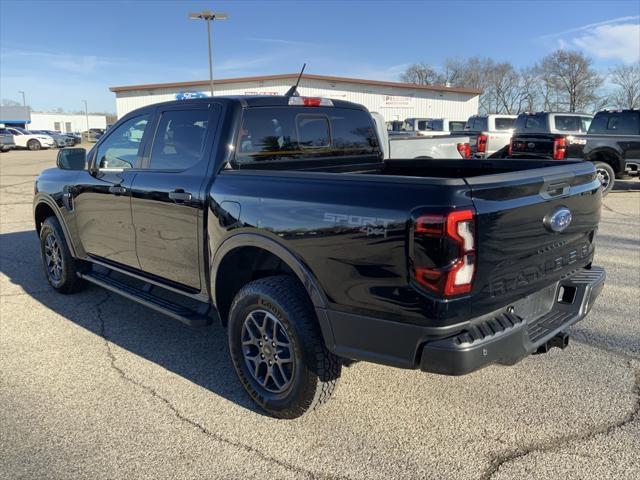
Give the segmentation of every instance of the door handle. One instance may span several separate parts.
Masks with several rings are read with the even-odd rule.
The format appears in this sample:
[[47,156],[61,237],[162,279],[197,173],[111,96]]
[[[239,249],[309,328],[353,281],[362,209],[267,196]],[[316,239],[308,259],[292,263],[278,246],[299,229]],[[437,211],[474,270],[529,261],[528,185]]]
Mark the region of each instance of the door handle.
[[110,186],[109,189],[108,189],[110,193],[117,195],[125,194],[127,191],[128,190],[124,187],[117,185],[113,185],[115,186]]
[[177,190],[169,193],[169,198],[175,202],[177,203],[180,202],[187,202],[191,200],[192,198],[192,194],[188,192],[184,192],[183,190]]

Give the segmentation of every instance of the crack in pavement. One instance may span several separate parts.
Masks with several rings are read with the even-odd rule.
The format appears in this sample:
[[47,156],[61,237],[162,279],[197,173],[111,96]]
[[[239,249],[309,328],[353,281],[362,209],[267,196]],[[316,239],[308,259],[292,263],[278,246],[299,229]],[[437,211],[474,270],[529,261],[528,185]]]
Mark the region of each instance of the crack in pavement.
[[604,203],[602,203],[602,207],[603,207],[609,211],[622,216],[630,218],[636,218],[636,215],[632,214],[626,214],[613,209]]
[[162,396],[153,388],[143,384],[132,378],[120,367],[117,364],[117,359],[112,349],[111,344],[106,335],[106,323],[104,319],[102,307],[111,297],[110,292],[105,292],[105,297],[96,304],[96,309],[99,322],[99,336],[103,339],[107,352],[111,368],[117,372],[122,379],[142,389],[161,402],[182,422],[196,428],[201,432],[213,440],[242,450],[248,453],[256,456],[265,461],[292,471],[292,472],[313,480],[321,478],[329,479],[346,478],[349,477],[337,477],[324,474],[318,474],[289,463],[270,456],[251,446],[226,438],[219,434],[210,431],[207,427],[188,417],[181,413],[169,400]]
[[489,480],[506,464],[525,457],[533,452],[546,453],[555,451],[574,442],[588,441],[600,435],[608,435],[614,431],[636,420],[640,417],[640,369],[636,370],[634,366],[635,360],[629,360],[629,367],[634,373],[635,379],[633,389],[633,393],[635,396],[635,403],[632,410],[621,419],[613,423],[601,426],[596,426],[583,433],[575,433],[566,435],[544,442],[533,444],[526,447],[518,448],[506,453],[495,455],[490,461],[490,465],[480,477],[481,480]]

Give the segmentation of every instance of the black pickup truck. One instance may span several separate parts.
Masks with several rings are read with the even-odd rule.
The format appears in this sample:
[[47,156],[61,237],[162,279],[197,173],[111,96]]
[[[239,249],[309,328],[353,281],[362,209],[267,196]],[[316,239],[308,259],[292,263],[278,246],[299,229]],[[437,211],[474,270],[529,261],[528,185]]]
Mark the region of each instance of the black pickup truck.
[[[620,110],[614,111],[606,110],[597,113],[592,120],[587,121],[587,116],[576,114],[551,114],[547,113],[521,114],[516,121],[516,130],[511,141],[509,154],[515,158],[522,157],[552,158],[557,160],[572,159],[580,159],[594,162],[605,195],[612,189],[616,178],[625,178],[630,174],[637,174],[640,163],[640,110]],[[561,120],[563,128],[559,128],[557,119],[555,128],[550,125],[554,118]]]
[[601,204],[601,188],[592,163],[537,160],[383,160],[375,124],[364,106],[314,97],[207,97],[143,107],[122,117],[89,152],[76,148],[60,150],[56,168],[42,172],[35,184],[34,214],[45,274],[53,289],[70,294],[88,281],[197,327],[219,321],[226,328],[232,362],[243,386],[258,404],[276,417],[293,418],[326,401],[332,393],[345,358],[453,375],[464,374],[493,363],[512,364],[530,353],[568,344],[567,327],[585,317],[604,284],[605,270],[592,265]]

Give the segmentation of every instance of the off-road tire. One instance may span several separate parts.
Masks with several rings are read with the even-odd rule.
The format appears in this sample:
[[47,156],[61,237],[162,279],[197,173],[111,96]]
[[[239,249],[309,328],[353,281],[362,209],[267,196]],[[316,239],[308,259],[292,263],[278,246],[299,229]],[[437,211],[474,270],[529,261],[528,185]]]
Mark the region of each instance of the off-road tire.
[[[66,243],[60,224],[56,217],[51,217],[47,218],[43,223],[40,230],[40,242],[41,256],[44,272],[48,282],[54,289],[61,293],[66,294],[74,293],[80,290],[85,285],[85,281],[78,277],[77,273],[84,267],[83,263],[73,258]],[[52,242],[47,238],[51,236],[54,240],[58,250],[56,255],[61,261],[59,272],[59,278],[52,274],[46,258],[47,242]]]
[[27,147],[30,151],[34,151],[41,150],[42,146],[40,142],[39,141],[35,139],[32,139],[27,142]]
[[[308,411],[313,410],[328,401],[336,386],[341,370],[340,358],[329,352],[324,343],[316,314],[305,290],[298,280],[290,276],[282,275],[262,278],[251,282],[242,287],[235,297],[230,309],[228,325],[228,339],[231,358],[236,372],[242,384],[253,400],[262,408],[274,417],[290,419],[299,417]],[[277,319],[289,338],[294,365],[291,383],[282,393],[274,393],[263,387],[249,370],[242,341],[243,326],[250,315],[257,311],[269,312]]]
[[594,162],[597,173],[599,177],[604,177],[604,181],[607,182],[602,184],[602,196],[606,195],[612,190],[615,183],[615,172],[613,168],[607,163],[599,161]]

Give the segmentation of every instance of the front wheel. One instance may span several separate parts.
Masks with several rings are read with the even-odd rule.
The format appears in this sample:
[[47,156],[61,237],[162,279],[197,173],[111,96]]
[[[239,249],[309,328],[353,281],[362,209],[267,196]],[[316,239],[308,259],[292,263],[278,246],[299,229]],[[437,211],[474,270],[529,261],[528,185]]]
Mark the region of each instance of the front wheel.
[[78,271],[81,264],[73,258],[66,243],[59,221],[54,217],[48,217],[41,226],[40,235],[41,256],[43,264],[44,272],[49,283],[55,290],[66,294],[76,292],[84,285],[84,281],[78,277]]
[[27,148],[31,151],[36,151],[41,149],[42,148],[41,144],[38,140],[32,139],[33,140],[29,140],[27,144]]
[[602,162],[595,162],[596,173],[599,180],[602,186],[602,194],[607,195],[612,189],[614,185],[615,181],[615,173],[612,167],[608,163]]
[[279,418],[296,418],[326,402],[334,390],[341,371],[340,359],[328,351],[323,341],[316,315],[305,290],[296,279],[288,276],[274,276],[253,281],[244,286],[237,294],[230,309],[228,327],[228,338],[230,353],[235,370],[242,384],[254,401],[270,414]]

